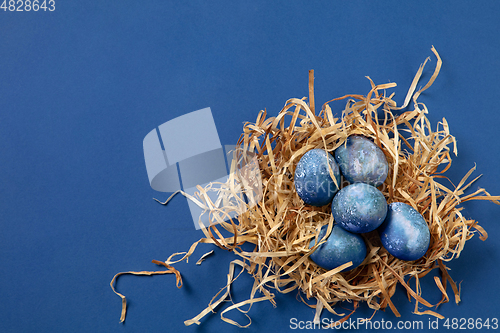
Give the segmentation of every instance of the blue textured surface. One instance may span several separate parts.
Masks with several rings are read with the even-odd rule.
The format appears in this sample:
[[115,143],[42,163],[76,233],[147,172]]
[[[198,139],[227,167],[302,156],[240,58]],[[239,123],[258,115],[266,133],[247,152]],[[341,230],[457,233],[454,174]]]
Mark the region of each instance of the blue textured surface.
[[387,251],[395,257],[403,260],[412,261],[420,258],[427,252],[430,242],[430,231],[424,219],[421,214],[408,204],[397,202],[389,204],[389,209],[385,220],[378,230],[382,244]]
[[[333,156],[321,149],[312,149],[305,153],[297,164],[294,177],[295,188],[300,198],[307,204],[315,206],[321,206],[329,204],[335,194],[339,189],[331,177],[329,171],[329,164],[336,179],[336,183],[340,186],[340,175],[339,168]],[[328,157],[328,163],[325,157],[326,153]]]
[[385,182],[388,172],[388,163],[384,154],[380,148],[367,138],[359,135],[355,135],[347,138],[346,143],[342,145],[335,150],[335,158],[341,170],[342,174],[351,184],[359,182],[366,183],[377,187]]
[[387,203],[383,194],[376,188],[370,185],[362,183],[355,183],[342,188],[332,200],[332,212],[335,222],[345,230],[356,233],[366,233],[374,230],[382,224],[386,216],[387,210]]
[[[310,259],[319,266],[328,270],[333,269],[352,260],[352,266],[344,269],[343,271],[349,271],[355,268],[361,264],[365,258],[367,250],[363,238],[359,235],[348,232],[336,225],[334,225],[331,233],[325,243],[321,245],[310,255]],[[321,229],[318,240],[319,241],[323,238],[327,230],[328,225],[324,225]],[[315,246],[315,238],[310,242],[310,247]]]

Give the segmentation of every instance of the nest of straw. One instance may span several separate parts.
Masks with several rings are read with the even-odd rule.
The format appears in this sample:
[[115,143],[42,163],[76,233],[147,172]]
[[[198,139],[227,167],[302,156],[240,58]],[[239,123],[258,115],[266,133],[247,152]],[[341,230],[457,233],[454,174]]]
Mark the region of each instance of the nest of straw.
[[[391,300],[399,283],[406,289],[409,297],[415,299],[415,313],[444,317],[430,308],[449,301],[446,284],[450,284],[456,303],[460,301],[459,289],[448,273],[445,263],[459,256],[466,242],[477,232],[481,240],[487,239],[487,233],[477,222],[462,215],[460,204],[470,200],[488,200],[498,203],[499,197],[492,196],[482,188],[468,195],[464,192],[474,180],[468,180],[474,168],[469,171],[457,185],[444,186],[447,180],[445,175],[457,150],[455,138],[451,135],[445,118],[434,129],[426,116],[428,111],[425,105],[417,101],[420,94],[432,85],[440,70],[441,60],[436,50],[431,48],[438,60],[433,75],[423,88],[416,92],[416,87],[428,59],[420,66],[403,105],[398,107],[392,98],[394,94],[386,96],[386,89],[394,87],[394,83],[376,85],[370,78],[371,88],[367,95],[346,95],[323,104],[319,115],[315,113],[313,75],[311,70],[309,80],[309,104],[305,99],[289,99],[276,117],[268,117],[264,110],[259,113],[255,123],[245,123],[238,145],[243,151],[255,151],[262,182],[262,196],[256,205],[244,207],[237,219],[227,219],[229,211],[238,209],[230,200],[222,200],[223,204],[212,203],[205,193],[216,188],[201,188],[196,198],[190,199],[208,203],[210,216],[214,224],[207,228],[201,228],[206,236],[193,244],[187,253],[175,253],[164,263],[173,274],[177,271],[170,265],[190,257],[199,243],[211,243],[235,253],[239,258],[231,262],[225,292],[220,292],[198,316],[186,321],[185,325],[200,324],[200,319],[229,297],[236,266],[240,266],[255,278],[249,299],[229,307],[220,313],[224,321],[242,327],[246,327],[224,316],[227,311],[257,302],[268,300],[274,304],[274,291],[285,293],[300,290],[299,296],[308,306],[316,308],[315,320],[319,321],[323,309],[340,316],[338,322],[346,321],[362,301],[375,310],[385,310],[388,306],[397,317],[401,316]],[[316,247],[309,249],[310,240],[317,238],[322,225],[329,225],[328,236],[334,223],[330,206],[315,207],[304,204],[295,191],[293,179],[296,164],[304,153],[313,148],[319,148],[331,152],[344,143],[347,137],[354,134],[360,134],[373,140],[383,151],[390,166],[386,182],[379,187],[389,203],[397,201],[407,203],[420,212],[427,222],[431,235],[429,250],[421,259],[414,261],[403,261],[392,256],[382,247],[376,231],[362,235],[367,245],[368,253],[363,263],[353,270],[341,273],[351,262],[329,271],[314,264],[308,257]],[[434,269],[440,269],[441,277],[433,277],[442,296],[438,304],[430,304],[421,295],[419,280]],[[346,100],[346,105],[340,117],[334,115],[328,103],[336,100]],[[354,307],[351,313],[338,313],[335,308],[336,303],[350,301]],[[223,199],[234,194],[229,183],[216,187]],[[240,246],[245,242],[255,244],[253,251],[243,251]],[[395,116],[396,111],[404,109],[412,102],[414,109]],[[217,228],[223,228],[232,234],[228,238]],[[426,306],[428,310],[420,311],[419,304]],[[182,255],[181,259],[173,261],[176,255]]]

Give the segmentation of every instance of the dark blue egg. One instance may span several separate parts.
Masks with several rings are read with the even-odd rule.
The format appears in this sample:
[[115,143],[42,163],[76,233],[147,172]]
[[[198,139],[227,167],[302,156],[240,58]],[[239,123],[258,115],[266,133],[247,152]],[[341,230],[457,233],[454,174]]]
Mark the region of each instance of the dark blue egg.
[[345,179],[351,183],[355,183],[360,182],[369,184],[376,187],[383,184],[387,176],[389,167],[387,160],[382,150],[370,140],[362,136],[355,135],[347,138],[346,142],[335,150],[335,158]]
[[[348,232],[334,224],[331,234],[326,241],[326,242],[321,245],[310,255],[310,259],[319,266],[327,270],[333,269],[350,261],[352,261],[352,265],[342,271],[348,271],[353,269],[360,265],[365,259],[367,250],[363,238],[359,235]],[[326,233],[328,225],[324,225],[321,230],[318,241],[322,239]],[[316,240],[312,239],[310,243],[310,249],[316,244]]]
[[328,164],[330,165],[337,182],[340,186],[340,171],[332,155],[321,149],[312,149],[304,154],[298,163],[295,172],[294,178],[295,188],[300,198],[307,204],[315,206],[322,206],[330,203],[338,188],[330,176]]
[[387,203],[383,194],[376,188],[370,185],[362,183],[357,183],[346,186],[339,191],[332,201],[332,214],[336,223],[347,231],[357,233],[365,233],[376,229],[383,223],[387,213]]
[[382,244],[387,251],[395,257],[403,260],[410,261],[416,260],[420,258],[425,254],[429,247],[430,241],[430,232],[427,223],[421,214],[411,206],[407,204],[399,202],[394,202],[389,205],[387,216],[384,222],[378,230]]

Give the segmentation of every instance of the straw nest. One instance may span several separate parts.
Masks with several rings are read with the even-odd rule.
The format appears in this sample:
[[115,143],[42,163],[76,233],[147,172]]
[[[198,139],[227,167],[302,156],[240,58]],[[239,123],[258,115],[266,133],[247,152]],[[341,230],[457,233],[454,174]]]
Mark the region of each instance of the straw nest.
[[[273,290],[284,293],[300,290],[300,298],[309,306],[316,308],[315,319],[318,323],[323,308],[339,316],[339,322],[348,319],[362,301],[375,310],[390,308],[397,317],[401,316],[391,300],[399,283],[406,289],[409,297],[415,299],[415,313],[443,317],[433,310],[419,311],[419,303],[430,308],[449,301],[447,283],[451,285],[456,303],[460,301],[459,289],[448,273],[445,263],[459,256],[466,242],[477,232],[481,240],[487,239],[487,233],[477,222],[462,215],[460,204],[470,200],[488,200],[498,203],[499,197],[491,196],[482,188],[468,195],[464,192],[474,180],[467,180],[475,168],[469,171],[457,185],[444,186],[449,182],[444,174],[451,165],[451,155],[457,153],[456,142],[445,119],[433,128],[426,116],[428,110],[425,105],[417,101],[420,93],[432,85],[440,70],[441,60],[436,50],[431,48],[437,58],[436,68],[428,83],[416,92],[416,87],[428,59],[420,66],[403,105],[398,107],[392,98],[394,94],[386,97],[386,89],[394,87],[394,83],[375,85],[370,78],[371,89],[367,95],[346,95],[323,104],[320,113],[315,115],[313,75],[311,70],[309,80],[309,103],[305,102],[306,98],[288,100],[277,116],[269,118],[264,110],[259,113],[255,123],[245,123],[238,145],[241,153],[254,152],[262,182],[261,192],[255,205],[242,205],[234,186],[235,180],[233,176],[224,184],[212,184],[206,188],[199,187],[199,192],[190,199],[205,207],[213,224],[207,228],[201,228],[206,236],[193,244],[187,253],[174,253],[166,262],[160,262],[169,269],[158,274],[176,273],[179,286],[180,274],[170,265],[189,258],[199,243],[211,243],[235,253],[239,258],[230,263],[227,285],[210,302],[206,309],[192,319],[185,321],[186,325],[199,324],[202,317],[211,312],[223,301],[230,297],[230,287],[235,277],[235,266],[240,266],[255,278],[248,300],[229,306],[220,313],[224,321],[242,327],[246,327],[226,317],[225,313],[236,308],[245,313],[241,306],[267,300],[275,304]],[[346,264],[329,271],[317,266],[308,258],[317,246],[326,240],[326,235],[315,248],[309,249],[310,240],[318,237],[322,225],[329,225],[328,236],[334,223],[330,206],[314,207],[304,204],[295,191],[293,177],[296,165],[302,155],[310,149],[317,148],[332,152],[352,134],[360,134],[372,139],[383,151],[390,166],[386,182],[379,187],[389,203],[397,201],[407,203],[420,212],[427,222],[431,235],[429,250],[421,259],[408,262],[393,257],[382,247],[376,231],[363,235],[368,251],[364,263],[351,271],[338,273],[352,263]],[[421,295],[419,280],[435,268],[440,269],[441,277],[434,277],[436,285],[443,295],[439,304],[430,304]],[[334,115],[328,103],[336,100],[346,100],[346,106],[339,118]],[[353,303],[353,311],[349,313],[338,313],[335,304],[345,301]],[[219,198],[218,202],[211,201],[206,194],[210,191],[217,191]],[[255,244],[253,251],[245,251],[240,247],[244,242]],[[414,109],[395,116],[397,110],[406,109],[412,102]],[[218,228],[226,229],[232,236],[226,238]],[[123,301],[122,320],[125,314],[125,297],[119,294]],[[238,218],[229,219],[231,211],[238,213]],[[156,272],[125,272],[129,273],[152,274]],[[173,260],[181,254],[181,259]]]

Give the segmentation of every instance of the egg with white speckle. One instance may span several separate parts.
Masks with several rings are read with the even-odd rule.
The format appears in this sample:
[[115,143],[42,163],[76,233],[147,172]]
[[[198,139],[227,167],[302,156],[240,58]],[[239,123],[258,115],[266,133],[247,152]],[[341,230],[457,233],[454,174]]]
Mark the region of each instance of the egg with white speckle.
[[362,183],[356,183],[347,186],[340,190],[333,199],[331,208],[335,223],[336,223],[344,229],[350,232],[357,233],[364,233],[372,231],[379,227],[383,223],[387,213],[387,203],[383,194],[376,188],[370,185]]
[[389,205],[387,216],[385,220],[378,230],[382,244],[387,251],[396,258],[407,261],[412,261],[417,260],[424,256],[428,249],[430,244],[430,232],[427,223],[421,214],[410,205],[400,202],[394,202]]
[[[296,191],[300,198],[307,204],[314,206],[323,206],[329,204],[335,194],[338,190],[337,184],[340,184],[340,173],[339,168],[333,156],[322,149],[313,149],[306,152],[301,158],[297,164],[294,176],[294,182]],[[329,166],[331,167],[334,176],[336,180],[336,185],[329,172]]]
[[[352,261],[352,266],[346,268],[342,271],[349,271],[359,266],[365,259],[367,250],[364,240],[360,235],[347,232],[337,225],[334,225],[331,233],[326,242],[320,245],[309,257],[315,264],[327,270],[333,269],[348,262]],[[327,231],[328,225],[324,225],[321,229],[318,240],[319,241],[323,238]],[[310,249],[316,244],[316,240],[312,239],[310,243]]]
[[351,183],[355,183],[360,182],[369,184],[376,187],[383,184],[388,174],[389,166],[386,158],[382,150],[374,143],[366,137],[357,135],[352,135],[347,138],[346,142],[335,150],[335,159],[345,179]]

